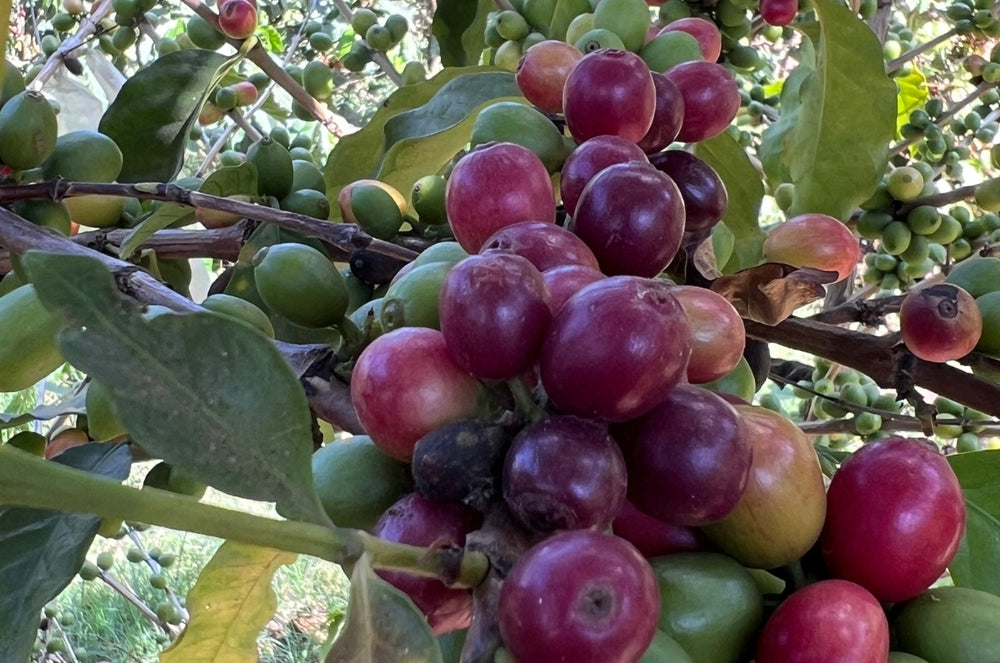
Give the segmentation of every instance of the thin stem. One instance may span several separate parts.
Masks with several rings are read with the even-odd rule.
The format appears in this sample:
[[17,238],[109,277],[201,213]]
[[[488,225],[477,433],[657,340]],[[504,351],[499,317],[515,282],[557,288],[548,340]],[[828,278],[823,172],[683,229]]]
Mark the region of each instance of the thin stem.
[[356,224],[336,223],[304,215],[237,200],[191,191],[172,184],[143,183],[139,184],[95,183],[68,182],[63,179],[45,182],[7,187],[0,187],[0,202],[39,198],[50,198],[54,200],[91,194],[101,194],[171,202],[190,206],[235,213],[244,217],[290,229],[327,242],[341,250],[349,252],[359,248],[364,248],[405,261],[413,260],[419,253],[389,242],[374,238],[361,230]]
[[[389,77],[396,85],[401,87],[404,83],[401,75],[389,61],[385,54],[370,48],[371,58]],[[333,0],[333,3],[343,17],[349,22],[353,16],[353,12],[345,0]],[[365,35],[357,35],[363,38]]]
[[[938,126],[942,126],[958,113],[961,110],[974,102],[990,90],[995,88],[994,84],[987,83],[983,81],[968,95],[957,103],[945,113],[938,117],[936,123]],[[892,147],[889,154],[890,157],[900,154],[913,144],[920,140],[923,136],[917,136],[905,140]]]
[[[305,108],[334,135],[341,136],[357,129],[342,117],[331,112],[327,107],[316,100],[276,62],[263,48],[260,44],[256,43],[249,50],[246,57],[270,77],[273,82],[284,89]],[[218,15],[199,0],[180,0],[186,5],[218,29]],[[244,41],[226,37],[226,41],[238,49],[243,46]]]
[[0,448],[0,504],[92,514],[111,519],[133,521],[317,557],[339,564],[353,564],[364,552],[370,552],[375,567],[402,570],[415,575],[439,578],[453,586],[472,587],[485,577],[489,562],[482,553],[417,547],[384,541],[362,531],[336,527],[329,528],[309,523],[276,520],[247,513],[204,504],[191,497],[148,488],[140,490],[123,485],[111,480],[42,459],[5,445]]
[[537,404],[532,396],[531,391],[521,377],[507,381],[507,384],[515,401],[517,408],[525,418],[529,422],[533,423],[542,420],[546,415],[544,409]]
[[98,576],[101,581],[105,583],[120,595],[128,602],[138,609],[141,614],[155,624],[165,633],[171,635],[169,625],[159,619],[153,610],[142,601],[132,589],[120,581],[108,572],[102,570]]
[[973,196],[978,185],[968,185],[948,191],[934,194],[913,200],[900,207],[899,214],[904,215],[911,210],[917,207],[927,205],[934,207],[939,207],[971,198]]
[[958,34],[956,28],[952,29],[902,54],[898,57],[887,63],[887,73],[892,73],[898,69],[907,62],[932,49],[945,41]]
[[40,91],[49,78],[63,65],[63,56],[81,46],[91,34],[98,29],[102,20],[111,14],[112,8],[112,0],[98,0],[93,7],[91,12],[81,23],[75,33],[64,40],[53,54],[47,60],[42,68],[29,85],[29,89]]

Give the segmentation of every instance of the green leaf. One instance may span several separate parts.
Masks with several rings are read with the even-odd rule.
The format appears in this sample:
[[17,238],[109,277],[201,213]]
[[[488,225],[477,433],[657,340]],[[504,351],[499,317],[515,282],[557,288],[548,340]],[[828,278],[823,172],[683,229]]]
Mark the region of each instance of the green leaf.
[[388,150],[376,178],[391,185],[401,192],[409,192],[418,179],[430,173],[438,171],[446,165],[460,149],[468,143],[471,136],[473,124],[480,110],[496,102],[520,100],[520,96],[489,98],[453,125],[426,136],[420,135],[399,140]]
[[123,153],[123,166],[118,181],[129,183],[148,181],[166,182],[174,178],[181,168],[190,130],[214,84],[241,56],[228,59],[223,55],[203,50],[194,49],[178,51],[159,58],[127,80],[100,121],[99,131],[113,138]]
[[272,53],[284,53],[285,46],[280,33],[276,28],[271,25],[258,25],[255,34],[266,50]]
[[[801,118],[802,103],[801,99],[803,83],[814,73],[813,65],[809,59],[803,58],[800,63],[789,75],[782,88],[780,100],[781,113],[777,121],[771,124],[764,132],[758,154],[765,172],[774,189],[781,183],[792,181],[788,162],[790,158],[789,145],[794,136],[794,132]],[[804,44],[811,43],[805,40]]]
[[[896,87],[885,73],[881,44],[867,25],[855,14],[835,0],[813,0],[819,20],[820,36],[817,51],[817,70],[802,86],[802,114],[791,145],[790,175],[796,191],[788,216],[809,212],[821,212],[845,220],[853,210],[872,195],[887,167],[889,144],[895,135]],[[857,102],[864,99],[864,113],[858,113]]]
[[271,584],[274,574],[280,566],[293,562],[297,558],[295,554],[226,541],[202,570],[194,586],[186,596],[191,618],[182,634],[174,644],[160,655],[160,663],[256,663],[258,659],[257,640],[260,632],[274,613],[277,603]]
[[141,245],[156,232],[168,227],[186,225],[195,221],[195,211],[193,207],[171,203],[165,203],[160,206],[154,212],[144,219],[128,233],[122,242],[120,250],[120,257],[124,260],[130,258]]
[[[777,141],[780,145],[783,180],[795,184],[795,195],[788,216],[818,211],[844,220],[861,203],[872,195],[887,166],[889,144],[895,134],[896,108],[896,87],[885,73],[881,44],[867,25],[837,0],[812,0],[819,23],[803,28],[812,41],[816,52],[814,69],[808,66],[796,81],[798,90],[789,90],[790,79],[782,96],[782,114],[791,109],[784,108],[785,95],[797,91],[801,104],[796,115],[765,135],[765,142]],[[772,145],[769,171],[774,172]],[[864,112],[859,112],[859,103],[863,103]]]
[[247,195],[256,196],[258,176],[256,166],[251,163],[243,163],[239,165],[219,168],[206,178],[198,190],[202,193],[222,197],[234,195]]
[[155,456],[186,470],[197,480],[239,497],[276,502],[287,517],[325,524],[329,524],[313,487],[311,471],[312,438],[310,413],[303,389],[280,353],[267,338],[243,323],[210,313],[166,314],[146,320],[136,304],[118,292],[112,275],[98,260],[89,257],[27,252],[22,260],[45,306],[63,316],[67,324],[56,339],[62,352],[76,367],[103,382],[111,392],[115,411],[136,442]]
[[989,450],[948,456],[949,461],[959,480],[966,500],[967,514],[966,531],[958,551],[949,568],[955,584],[1000,595],[1000,576],[996,571],[1000,566],[1000,450]]
[[[99,526],[100,518],[92,516],[18,507],[0,507],[0,620],[5,632],[0,641],[0,661],[28,661],[36,637],[41,609],[67,586],[78,572]],[[68,449],[52,461],[121,481],[128,476],[132,458],[126,445],[88,444]]]
[[897,114],[896,123],[897,131],[907,122],[912,111],[923,107],[930,96],[926,83],[926,76],[914,65],[907,74],[892,77],[898,89],[897,104]]
[[432,32],[439,45],[442,65],[446,67],[457,67],[474,66],[479,63],[482,52],[486,47],[484,35],[488,14],[497,8],[494,0],[478,0],[474,2],[467,0],[439,0],[433,17]]
[[325,659],[326,663],[384,663],[390,661],[394,663],[442,663],[440,648],[425,618],[408,596],[377,576],[371,567],[368,555],[363,555],[351,573],[351,590],[345,623]]
[[[447,130],[465,118],[487,100],[519,94],[513,81],[513,74],[479,67],[464,68],[447,68],[426,82],[400,88],[390,95],[370,122],[359,131],[340,140],[331,152],[324,169],[327,185],[327,197],[334,202],[343,186],[358,179],[376,177],[386,153],[395,142],[418,136],[430,136],[439,131]],[[446,114],[446,118],[435,118],[423,109],[425,104]],[[390,127],[388,122],[408,111],[414,111]]]
[[751,162],[745,151],[731,135],[725,132],[696,145],[696,155],[710,165],[719,175],[726,187],[729,203],[726,214],[722,222],[733,234],[731,255],[723,262],[724,256],[717,255],[718,267],[724,273],[732,273],[759,263],[761,259],[763,242],[766,235],[759,229],[758,220],[764,189],[761,174]]

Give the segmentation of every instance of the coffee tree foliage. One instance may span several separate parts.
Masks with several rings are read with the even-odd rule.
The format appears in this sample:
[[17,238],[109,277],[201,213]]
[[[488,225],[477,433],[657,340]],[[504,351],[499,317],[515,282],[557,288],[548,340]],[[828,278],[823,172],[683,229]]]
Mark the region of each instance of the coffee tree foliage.
[[[351,367],[374,336],[373,317],[346,315],[380,295],[395,272],[452,233],[416,195],[432,176],[447,175],[467,150],[481,112],[501,101],[527,105],[513,73],[524,50],[542,39],[566,40],[576,18],[595,9],[588,0],[440,0],[436,3],[259,2],[249,28],[236,16],[224,35],[215,30],[232,6],[153,0],[19,3],[10,13],[0,128],[0,275],[0,380],[5,392],[30,388],[65,361],[87,377],[64,401],[0,416],[5,444],[32,422],[75,421],[76,441],[24,437],[0,449],[0,610],[5,626],[0,661],[27,661],[31,657],[42,610],[79,572],[101,523],[146,523],[207,534],[227,541],[201,574],[161,661],[256,660],[256,636],[275,610],[269,578],[297,553],[339,563],[351,576],[350,614],[328,644],[328,661],[444,661],[441,646],[411,600],[373,573],[386,568],[440,578],[488,598],[520,549],[499,544],[496,525],[468,549],[395,545],[331,517],[317,493],[310,456],[331,432],[364,433],[350,398]],[[711,288],[733,302],[744,321],[748,342],[741,376],[716,387],[787,415],[811,437],[824,472],[830,476],[860,444],[900,432],[932,437],[951,459],[969,506],[965,537],[949,569],[954,584],[998,594],[1000,491],[995,444],[1000,403],[1000,306],[990,294],[1000,290],[994,255],[1000,232],[1000,151],[993,146],[1000,121],[1000,21],[990,0],[925,1],[807,0],[784,26],[769,25],[755,0],[671,1],[649,6],[651,26],[697,15],[718,25],[722,36],[719,60],[739,86],[740,108],[728,129],[689,148],[720,175],[729,205],[710,233],[688,238],[665,272],[672,280]],[[265,248],[289,243],[311,246],[349,274],[350,300],[336,319],[302,323],[256,287]],[[918,357],[900,338],[898,312],[908,291],[947,279],[974,294],[984,329],[974,350],[949,363]],[[860,246],[862,256],[847,280],[765,258],[765,238],[788,219],[814,212],[842,221]],[[205,311],[188,260],[210,264],[211,291],[255,304],[255,326]],[[212,507],[177,488],[182,473],[190,483],[277,505],[280,521]],[[538,415],[538,392],[494,386],[493,413],[510,423]],[[134,461],[160,459],[167,476],[141,490],[120,486]],[[481,625],[463,660],[495,660],[496,631]],[[62,142],[73,131],[98,131],[110,142]],[[285,273],[291,284],[276,297],[293,300],[304,286]],[[42,448],[48,461],[22,452],[26,439]],[[549,113],[550,124],[569,142],[562,117]],[[515,140],[524,127],[515,123],[503,140]]]

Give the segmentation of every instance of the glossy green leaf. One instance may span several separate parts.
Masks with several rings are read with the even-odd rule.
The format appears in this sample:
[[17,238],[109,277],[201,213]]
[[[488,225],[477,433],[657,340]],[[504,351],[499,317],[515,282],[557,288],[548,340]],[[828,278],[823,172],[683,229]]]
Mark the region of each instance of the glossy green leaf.
[[[801,116],[802,102],[802,86],[814,73],[814,64],[811,47],[807,47],[800,54],[800,64],[790,73],[781,90],[780,103],[781,112],[778,120],[774,122],[763,132],[762,141],[757,153],[773,190],[781,183],[792,181],[789,169],[789,146]],[[810,41],[804,40],[804,46],[810,46]]]
[[911,112],[918,109],[922,108],[930,96],[926,83],[926,77],[915,65],[907,74],[896,76],[892,79],[898,88],[897,105],[897,117],[896,122],[897,130],[907,123]]
[[488,13],[498,10],[494,0],[438,0],[432,23],[432,32],[439,45],[442,65],[446,67],[457,67],[474,66],[479,63],[481,54],[486,47],[484,35]]
[[230,59],[214,52],[193,49],[177,51],[157,59],[128,79],[100,121],[99,131],[114,139],[123,153],[123,167],[118,179],[122,182],[169,181],[179,172],[191,129],[209,92],[217,80],[240,56]]
[[[745,151],[732,136],[725,132],[715,137],[697,144],[695,153],[715,170],[725,184],[729,199],[729,206],[722,222],[732,233],[732,249],[729,257],[723,263],[722,256],[717,255],[717,266],[724,273],[731,273],[760,263],[765,235],[759,228],[758,219],[764,188],[761,175],[751,162]],[[720,238],[720,246],[729,246],[728,238]]]
[[278,350],[268,339],[243,323],[210,313],[165,314],[146,320],[135,303],[118,292],[113,277],[99,261],[90,257],[28,252],[22,259],[45,306],[63,316],[67,324],[57,337],[60,350],[76,367],[108,385],[117,414],[135,441],[153,455],[187,471],[194,478],[228,493],[252,499],[276,502],[289,518],[328,524],[311,480],[312,433],[309,409],[303,389]]
[[227,541],[218,550],[201,572],[186,601],[191,617],[184,631],[171,647],[160,654],[160,663],[256,663],[258,659],[258,635],[273,615],[277,604],[276,597],[271,585],[274,574],[280,566],[293,562],[297,558],[294,554]]
[[950,455],[948,459],[960,482],[966,499],[967,515],[966,531],[959,549],[949,568],[955,585],[972,588],[1000,595],[1000,576],[996,571],[1000,566],[1000,450],[983,451]]
[[[889,144],[895,134],[896,108],[896,86],[885,73],[881,45],[869,27],[858,16],[836,0],[812,0],[819,24],[810,30],[816,52],[816,67],[800,86],[801,109],[797,123],[788,136],[783,156],[796,191],[788,216],[818,211],[844,220],[862,202],[870,198],[887,167]],[[864,112],[858,113],[862,99]]]
[[195,211],[193,207],[171,203],[164,203],[132,229],[126,236],[122,242],[120,250],[120,258],[129,259],[141,245],[157,231],[173,226],[175,227],[195,222]]
[[[434,107],[448,113],[449,121],[443,122],[429,116],[426,112],[411,114],[392,127],[392,143],[415,136],[426,136],[449,128],[466,117],[485,101],[484,96],[490,96],[489,88],[483,88],[482,80],[496,85],[492,98],[509,96],[513,75],[477,67],[464,68],[446,68],[426,82],[400,88],[390,95],[369,123],[360,131],[340,139],[330,154],[324,168],[328,198],[335,202],[342,187],[356,180],[375,176],[391,143],[387,139],[387,124],[395,117],[422,107],[434,101]],[[462,82],[449,86],[460,78]]]
[[425,618],[408,596],[377,576],[371,567],[367,555],[361,558],[352,571],[349,603],[344,624],[325,659],[326,663],[443,663],[440,648]]
[[[0,621],[5,632],[0,639],[0,661],[28,661],[37,633],[41,609],[67,586],[79,570],[99,526],[100,519],[95,516],[16,507],[0,506]],[[130,453],[126,445],[88,444],[68,449],[52,461],[120,481],[128,476],[131,463]],[[12,450],[8,453],[26,453]]]
[[453,125],[429,135],[406,138],[394,143],[386,154],[376,178],[391,185],[401,192],[409,192],[418,179],[443,168],[464,145],[469,142],[474,122],[479,111],[495,102],[516,100],[522,97],[511,97],[488,98],[478,107],[474,108],[463,118]]
[[483,70],[477,73],[464,75],[448,82],[425,104],[417,108],[398,114],[387,121],[384,128],[385,150],[389,150],[400,140],[428,137],[451,128],[463,121],[485,104],[506,97],[522,97],[512,72]]
[[266,50],[272,53],[284,53],[285,46],[280,32],[273,25],[258,25],[255,34]]

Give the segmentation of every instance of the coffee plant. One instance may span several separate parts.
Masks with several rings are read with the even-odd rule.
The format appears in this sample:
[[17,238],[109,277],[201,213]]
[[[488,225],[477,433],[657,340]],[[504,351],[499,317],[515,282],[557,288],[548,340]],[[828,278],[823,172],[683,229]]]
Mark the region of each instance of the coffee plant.
[[[1000,646],[1000,357],[1000,6],[989,0],[445,0],[433,3],[237,0],[37,0],[9,11],[0,114],[0,392],[31,391],[65,365],[76,378],[62,399],[0,414],[0,661],[95,661],[66,638],[65,619],[48,605],[77,575],[115,587],[160,630],[161,662],[257,660],[257,637],[275,611],[272,575],[300,554],[334,562],[350,576],[350,607],[323,650],[326,662],[547,663],[995,662]],[[146,549],[139,534],[149,524],[225,539],[184,601],[170,586],[171,553]],[[97,535],[131,540],[127,561],[147,566],[162,602],[149,606],[116,583],[114,556],[87,554]],[[201,502],[206,487],[275,506],[275,519]],[[135,463],[151,460],[141,488],[123,484]]]

